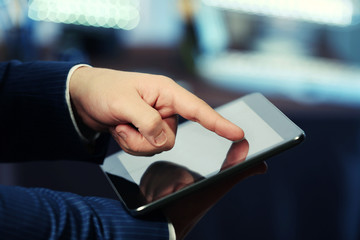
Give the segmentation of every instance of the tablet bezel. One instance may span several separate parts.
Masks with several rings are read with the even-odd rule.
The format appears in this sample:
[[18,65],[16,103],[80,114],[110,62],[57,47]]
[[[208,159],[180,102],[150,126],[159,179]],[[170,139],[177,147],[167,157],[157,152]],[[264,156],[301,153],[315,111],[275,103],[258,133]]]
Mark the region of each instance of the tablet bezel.
[[[119,198],[124,204],[129,212],[135,216],[143,215],[160,209],[165,205],[173,201],[222,179],[232,175],[237,174],[245,170],[254,165],[298,144],[303,141],[305,137],[305,133],[283,113],[260,93],[253,93],[234,101],[243,101],[248,106],[263,120],[284,139],[284,140],[268,149],[265,149],[253,155],[245,161],[230,168],[220,172],[213,176],[201,180],[176,192],[150,203],[145,203],[145,198],[140,197],[140,189],[136,184],[126,180],[118,180],[122,177],[119,177],[107,172],[102,168],[106,176]],[[134,198],[129,199],[129,191],[133,191]],[[120,188],[119,181],[122,182]],[[124,194],[121,194],[123,190]]]

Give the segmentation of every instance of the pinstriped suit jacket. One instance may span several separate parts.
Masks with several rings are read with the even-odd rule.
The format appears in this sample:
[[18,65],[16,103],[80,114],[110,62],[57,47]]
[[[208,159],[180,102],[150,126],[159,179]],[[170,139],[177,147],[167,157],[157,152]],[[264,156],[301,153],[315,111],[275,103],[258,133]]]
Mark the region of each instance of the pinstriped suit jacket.
[[[106,137],[100,137],[91,149],[83,144],[73,126],[65,99],[65,91],[67,74],[74,63],[48,62],[42,62],[22,63],[17,61],[0,63],[0,162],[7,162],[37,160],[69,159],[96,162],[101,162],[105,153]],[[130,217],[119,201],[95,197],[82,197],[71,193],[57,192],[48,189],[15,187],[11,186],[0,186],[0,239],[169,239],[167,222],[163,219],[153,220],[142,220]]]

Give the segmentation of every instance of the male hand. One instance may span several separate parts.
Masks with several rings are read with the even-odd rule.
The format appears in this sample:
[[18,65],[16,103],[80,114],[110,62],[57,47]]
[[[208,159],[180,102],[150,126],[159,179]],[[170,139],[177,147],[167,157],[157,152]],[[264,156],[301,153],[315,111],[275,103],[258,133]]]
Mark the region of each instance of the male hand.
[[134,155],[152,155],[172,148],[175,142],[177,123],[177,114],[189,120],[195,121],[221,136],[233,141],[240,140],[245,136],[241,128],[235,125],[221,116],[203,101],[177,84],[172,80],[164,76],[148,74],[128,72],[97,68],[81,67],[74,72],[70,81],[70,95],[74,106],[79,116],[86,125],[97,131],[109,131],[124,151]]

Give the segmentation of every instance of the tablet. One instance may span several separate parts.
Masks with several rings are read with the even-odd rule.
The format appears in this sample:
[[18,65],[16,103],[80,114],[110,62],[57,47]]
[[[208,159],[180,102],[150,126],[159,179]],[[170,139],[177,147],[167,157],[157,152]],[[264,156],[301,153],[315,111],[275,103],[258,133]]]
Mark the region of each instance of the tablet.
[[200,124],[189,121],[179,125],[175,144],[172,150],[149,157],[133,156],[121,151],[106,158],[101,167],[119,198],[133,216],[149,213],[159,209],[168,203],[182,197],[232,174],[238,174],[242,171],[272,156],[298,144],[304,139],[305,133],[260,93],[253,93],[214,109],[223,116],[242,128],[245,133],[245,139],[237,142],[230,141],[204,128]]

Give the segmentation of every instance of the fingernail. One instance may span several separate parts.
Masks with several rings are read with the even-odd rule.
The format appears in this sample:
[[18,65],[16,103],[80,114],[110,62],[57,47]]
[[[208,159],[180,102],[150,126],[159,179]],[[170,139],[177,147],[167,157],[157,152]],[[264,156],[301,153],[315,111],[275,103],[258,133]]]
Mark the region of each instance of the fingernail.
[[164,131],[162,131],[158,136],[154,138],[154,141],[157,146],[162,146],[167,141],[167,137]]
[[127,135],[123,132],[118,132],[118,135],[125,141],[127,137]]

